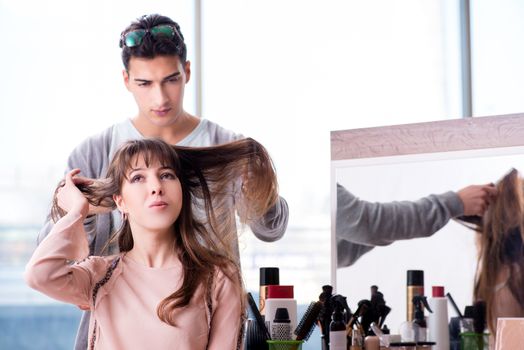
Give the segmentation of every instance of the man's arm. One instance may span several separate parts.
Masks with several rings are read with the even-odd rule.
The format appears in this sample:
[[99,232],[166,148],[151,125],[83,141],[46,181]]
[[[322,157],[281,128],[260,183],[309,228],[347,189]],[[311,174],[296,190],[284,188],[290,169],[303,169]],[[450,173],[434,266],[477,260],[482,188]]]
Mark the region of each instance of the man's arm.
[[278,200],[272,208],[270,208],[266,214],[258,220],[250,225],[252,231],[258,239],[267,242],[272,242],[281,238],[284,234],[287,228],[289,211],[287,202],[284,198],[279,196]]
[[353,195],[342,186],[337,183],[337,202],[336,227],[337,251],[339,266],[348,266],[355,262],[359,257],[369,251],[375,246],[381,246],[390,244],[399,239],[407,239],[430,236],[444,226],[450,219],[467,213],[471,215],[481,215],[487,207],[492,196],[496,195],[496,191],[492,185],[477,185],[469,186],[457,192],[448,192],[438,195],[431,195],[416,201],[403,201],[383,203],[374,203],[361,200]]

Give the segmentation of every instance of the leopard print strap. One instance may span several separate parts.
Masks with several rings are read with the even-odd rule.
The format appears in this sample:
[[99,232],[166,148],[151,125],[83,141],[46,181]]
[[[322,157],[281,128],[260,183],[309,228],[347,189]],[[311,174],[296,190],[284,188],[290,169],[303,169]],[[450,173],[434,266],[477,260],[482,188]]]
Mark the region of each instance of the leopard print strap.
[[[212,273],[209,278],[206,290],[206,300],[208,316],[208,347],[209,343],[211,331],[211,322],[213,313],[212,294],[214,287],[214,273]],[[241,320],[240,327],[237,340],[236,350],[242,350],[244,330],[246,315],[243,311],[241,315]],[[237,277],[241,284],[241,277],[238,273]],[[206,345],[206,349],[208,348]]]
[[211,331],[211,325],[213,312],[212,293],[214,285],[214,273],[211,273],[209,277],[208,282],[206,287],[205,296],[207,309],[208,329],[208,340],[206,348],[206,350],[208,349],[210,339]]
[[[104,277],[99,281],[95,285],[93,289],[92,296],[93,306],[95,305],[96,299],[99,289],[109,281],[120,260],[120,255],[113,260],[108,268]],[[89,350],[94,350],[94,347],[96,339],[97,322],[95,317],[94,322],[93,333],[91,338]],[[91,313],[91,316],[94,317],[94,313]]]

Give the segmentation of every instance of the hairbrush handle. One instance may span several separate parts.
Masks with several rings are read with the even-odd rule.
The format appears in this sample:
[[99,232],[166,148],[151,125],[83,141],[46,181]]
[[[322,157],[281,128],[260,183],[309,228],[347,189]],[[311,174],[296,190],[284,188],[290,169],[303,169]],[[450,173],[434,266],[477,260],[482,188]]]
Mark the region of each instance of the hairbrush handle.
[[460,310],[456,304],[450,293],[448,292],[446,295],[449,300],[451,303],[454,309],[457,313],[459,317],[460,318],[464,318]]
[[267,340],[271,340],[271,336],[259,311],[251,293],[249,292],[248,291],[247,296],[248,304],[250,308],[261,331],[266,335],[267,339]]

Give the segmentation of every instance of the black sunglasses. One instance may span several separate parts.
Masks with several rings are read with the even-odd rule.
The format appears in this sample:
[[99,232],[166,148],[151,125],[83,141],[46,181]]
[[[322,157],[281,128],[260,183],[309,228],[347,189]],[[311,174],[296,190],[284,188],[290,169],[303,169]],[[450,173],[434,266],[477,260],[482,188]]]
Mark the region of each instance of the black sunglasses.
[[140,29],[132,30],[128,32],[121,35],[120,43],[119,44],[120,48],[123,48],[124,45],[129,48],[135,47],[141,45],[146,34],[149,33],[153,39],[157,39],[163,37],[169,39],[173,39],[176,35],[183,43],[183,40],[181,36],[174,25],[162,24],[163,25],[158,25],[149,29]]

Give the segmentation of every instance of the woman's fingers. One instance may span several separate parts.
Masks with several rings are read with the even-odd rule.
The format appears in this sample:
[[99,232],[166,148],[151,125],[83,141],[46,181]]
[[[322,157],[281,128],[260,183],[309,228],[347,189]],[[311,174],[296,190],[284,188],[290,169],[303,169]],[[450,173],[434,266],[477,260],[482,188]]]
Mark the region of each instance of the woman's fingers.
[[80,169],[74,169],[66,173],[64,180],[65,180],[64,186],[68,186],[72,185],[75,186],[75,181],[74,183],[73,177],[79,173],[80,173]]
[[73,178],[73,182],[77,185],[90,185],[94,183],[94,180],[86,177],[78,176],[74,176]]
[[73,169],[65,174],[64,182],[64,186],[60,188],[57,194],[58,205],[64,210],[68,212],[73,211],[71,210],[77,211],[83,215],[87,214],[89,208],[87,199],[80,191],[74,181],[74,177],[81,171],[78,169]]

